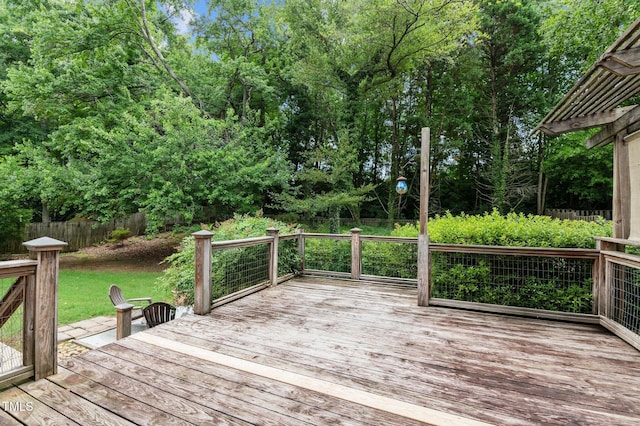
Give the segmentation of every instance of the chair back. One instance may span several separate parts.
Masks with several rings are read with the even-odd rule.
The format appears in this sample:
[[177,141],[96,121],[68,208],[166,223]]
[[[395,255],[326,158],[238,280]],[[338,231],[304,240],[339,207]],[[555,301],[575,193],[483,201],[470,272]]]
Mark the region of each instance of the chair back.
[[143,309],[143,313],[146,320],[147,324],[150,328],[169,321],[175,319],[176,309],[175,307],[165,302],[156,302],[147,306]]
[[109,296],[114,306],[115,306],[126,303],[126,299],[123,296],[120,287],[114,284],[110,286],[109,291]]

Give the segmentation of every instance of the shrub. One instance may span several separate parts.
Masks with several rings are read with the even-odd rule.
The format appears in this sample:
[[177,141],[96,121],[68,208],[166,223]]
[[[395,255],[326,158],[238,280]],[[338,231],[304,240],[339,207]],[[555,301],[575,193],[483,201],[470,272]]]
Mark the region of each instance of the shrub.
[[[504,264],[515,265],[520,261],[511,256],[471,255],[456,253],[442,253],[434,252],[431,259],[432,287],[432,297],[458,300],[570,312],[592,313],[592,280],[588,271],[582,272],[575,262],[567,262],[560,258],[541,257],[537,261],[540,269],[525,268],[521,271],[508,274]],[[561,220],[548,217],[510,213],[504,216],[494,211],[483,215],[471,216],[467,215],[453,216],[449,214],[428,221],[430,242],[439,243],[474,245],[575,248],[595,248],[595,236],[610,236],[612,231],[611,223],[603,220],[596,222]],[[417,225],[409,224],[402,226],[397,225],[391,235],[403,237],[411,237],[419,235]],[[401,257],[404,253],[398,252],[391,257]],[[392,264],[397,260],[389,259],[387,263]]]
[[[464,215],[454,216],[449,213],[429,220],[428,227],[430,241],[435,243],[506,246],[571,248],[595,248],[595,241],[594,236],[612,236],[612,226],[610,221],[601,220],[596,222],[554,219],[547,216],[526,215],[521,213],[510,213],[504,216],[495,211],[481,215]],[[395,236],[414,237],[418,235],[418,225],[408,224],[403,226],[397,225],[391,234]]]
[[125,240],[132,236],[132,232],[128,229],[124,229],[126,228],[119,227],[112,231],[111,230],[110,236],[108,240],[108,242],[115,243],[121,243]]
[[[173,292],[175,299],[175,303],[189,305],[194,303],[194,276],[195,242],[193,236],[187,236],[182,241],[180,250],[163,260],[170,265],[158,280],[158,285]],[[268,228],[278,228],[282,236],[295,232],[294,228],[282,222],[260,216],[236,215],[234,218],[218,224],[213,229],[213,241],[222,241],[255,237],[265,236]],[[218,297],[227,293],[224,282],[238,270],[237,266],[243,263],[251,263],[250,256],[258,256],[257,252],[241,249],[215,251],[212,255],[213,298]],[[296,248],[292,250],[283,250],[281,245],[279,252],[279,274],[295,271],[300,263]]]

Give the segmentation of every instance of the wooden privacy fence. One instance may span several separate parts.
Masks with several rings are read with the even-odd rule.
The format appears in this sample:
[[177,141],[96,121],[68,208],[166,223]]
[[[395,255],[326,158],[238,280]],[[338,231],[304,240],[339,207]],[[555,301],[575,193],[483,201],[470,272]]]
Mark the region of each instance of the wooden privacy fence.
[[51,222],[31,223],[25,228],[23,240],[17,241],[7,241],[0,245],[0,253],[22,253],[27,252],[21,242],[46,236],[63,241],[67,242],[66,251],[76,251],[82,248],[91,246],[108,239],[112,231],[118,228],[124,228],[130,230],[133,235],[140,235],[144,234],[147,222],[144,212],[139,212],[125,219],[102,224],[94,221],[72,222]]
[[564,219],[576,220],[595,221],[601,218],[608,220],[612,220],[612,210],[584,210],[562,209],[545,209],[545,215],[553,218]]
[[23,243],[38,260],[19,260],[0,262],[0,293],[1,297],[0,306],[0,388],[32,378],[36,380],[57,373],[57,316],[58,260],[59,253],[67,243],[44,237]]
[[[430,280],[428,286],[429,305],[443,306],[550,319],[602,324],[640,350],[640,257],[624,253],[624,242],[603,238],[598,240],[598,249],[538,248],[429,244]],[[292,274],[329,276],[344,279],[374,281],[392,285],[417,286],[418,238],[362,236],[359,229],[353,229],[351,234],[316,234],[300,232],[282,237],[273,229],[265,237],[211,243],[212,233],[205,231],[196,232],[195,314],[209,313],[211,308],[288,279]],[[232,252],[236,250],[259,246],[263,248],[255,251]],[[228,266],[221,265],[223,261],[230,262]]]

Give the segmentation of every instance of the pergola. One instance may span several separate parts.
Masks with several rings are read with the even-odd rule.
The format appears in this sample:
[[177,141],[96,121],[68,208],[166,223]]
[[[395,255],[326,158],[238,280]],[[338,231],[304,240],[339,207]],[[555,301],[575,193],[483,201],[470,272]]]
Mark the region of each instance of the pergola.
[[581,78],[564,97],[547,115],[535,129],[553,136],[579,130],[601,127],[600,131],[584,141],[587,148],[599,147],[614,142],[614,179],[613,202],[614,238],[636,241],[640,240],[640,105],[631,105],[633,99],[640,91],[640,17],[624,33]]

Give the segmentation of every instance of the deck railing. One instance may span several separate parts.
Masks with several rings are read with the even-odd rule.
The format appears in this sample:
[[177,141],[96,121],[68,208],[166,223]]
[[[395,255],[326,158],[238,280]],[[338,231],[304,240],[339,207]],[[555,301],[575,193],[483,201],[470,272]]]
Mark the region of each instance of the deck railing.
[[[603,324],[611,329],[624,329],[631,343],[640,348],[640,257],[623,253],[620,245],[598,241],[598,249],[534,248],[429,244],[429,305],[453,307],[544,318]],[[290,277],[293,272],[303,275],[328,276],[356,280],[376,281],[392,285],[417,286],[418,238],[363,236],[357,227],[350,234],[320,234],[299,232],[293,235],[280,236],[274,229],[265,237],[243,240],[211,243],[207,245],[215,251],[224,251],[242,247],[265,246],[257,251],[231,255],[239,265],[246,261],[248,270],[235,275],[242,286],[230,285],[227,277],[217,276],[202,286],[212,289],[228,288],[228,292],[213,301],[206,292],[196,293],[196,306],[202,302],[202,312],[208,312],[214,306],[277,283]],[[208,264],[197,259],[197,264]]]
[[552,319],[562,319],[593,323],[598,322],[597,307],[593,302],[594,286],[594,276],[599,258],[598,250],[478,246],[431,244],[430,248],[431,254],[431,305],[476,309],[499,313],[506,313]]
[[602,285],[597,296],[601,324],[635,347],[640,351],[640,256],[625,253],[625,241],[610,239],[603,239],[598,243],[601,247],[601,265]]
[[299,269],[298,244],[299,234],[280,237],[278,229],[268,229],[268,236],[217,242],[212,242],[213,233],[206,231],[200,231],[193,234],[196,240],[194,310],[196,314],[208,313],[213,307],[224,304],[292,277]]
[[23,243],[37,260],[19,260],[0,262],[0,389],[12,384],[32,378],[36,380],[57,373],[57,310],[58,260],[59,252],[67,244],[50,238],[45,237]]

